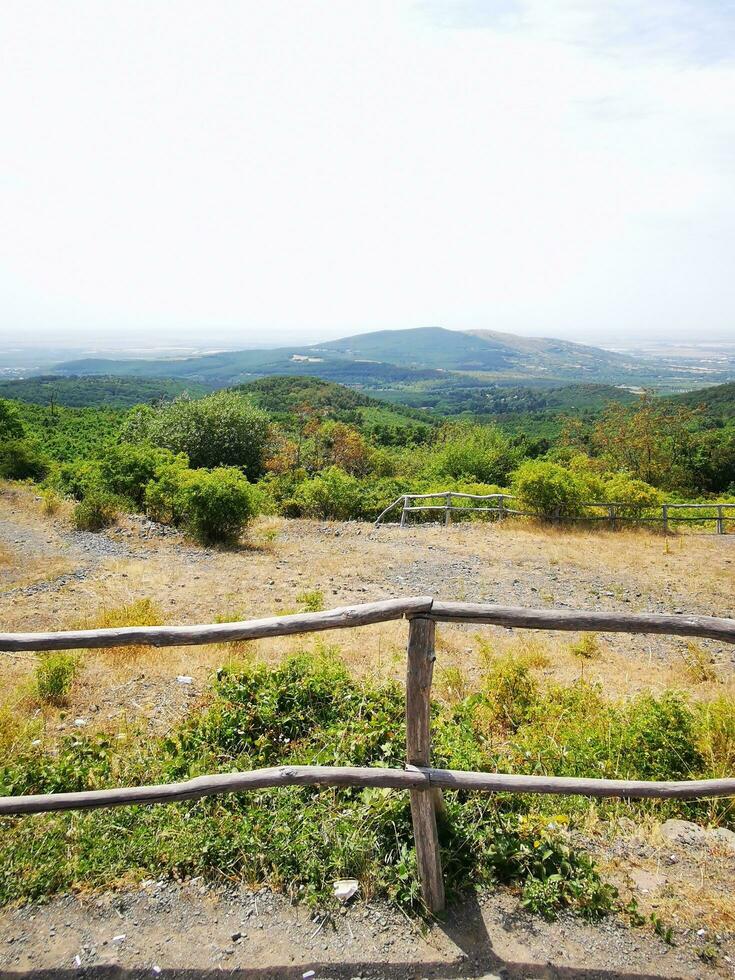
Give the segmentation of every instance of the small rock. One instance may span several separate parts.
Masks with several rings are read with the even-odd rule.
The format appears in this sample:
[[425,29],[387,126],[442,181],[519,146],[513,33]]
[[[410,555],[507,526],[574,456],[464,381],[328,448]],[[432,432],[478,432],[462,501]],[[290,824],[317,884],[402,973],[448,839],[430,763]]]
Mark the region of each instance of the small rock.
[[724,849],[735,856],[735,832],[725,828],[716,828],[707,832],[707,836],[710,842],[715,845]]
[[637,891],[644,893],[652,893],[663,887],[667,880],[666,876],[658,873],[648,871],[644,869],[633,868],[629,873]]
[[660,828],[660,833],[665,840],[684,846],[701,845],[706,842],[706,831],[701,827],[693,822],[676,819],[669,819],[662,824]]

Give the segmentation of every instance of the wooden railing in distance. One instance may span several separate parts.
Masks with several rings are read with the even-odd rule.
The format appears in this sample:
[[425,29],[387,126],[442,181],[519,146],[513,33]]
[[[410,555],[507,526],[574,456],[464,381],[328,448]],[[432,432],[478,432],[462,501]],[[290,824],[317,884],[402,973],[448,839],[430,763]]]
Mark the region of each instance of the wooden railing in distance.
[[605,632],[653,633],[708,638],[735,644],[735,619],[682,615],[619,613],[508,607],[491,604],[434,601],[430,596],[387,600],[320,612],[232,623],[170,627],[134,627],[48,633],[0,633],[0,651],[39,651],[76,648],[99,648],[137,644],[172,646],[251,639],[347,628],[406,618],[409,622],[406,686],[407,747],[405,769],[287,765],[252,771],[201,776],[181,783],[65,793],[0,797],[0,816],[138,804],[163,803],[263,788],[296,785],[381,787],[409,791],[417,858],[424,903],[433,914],[441,911],[445,903],[436,814],[443,807],[442,790],[554,794],[599,797],[679,799],[735,796],[735,778],[666,782],[503,774],[436,769],[431,766],[430,696],[435,650],[436,622],[484,624],[539,630],[596,630]]
[[[519,499],[513,495],[500,493],[483,495],[454,491],[442,491],[428,494],[404,494],[394,501],[379,514],[374,523],[377,528],[390,513],[400,506],[400,527],[405,528],[409,514],[420,512],[441,512],[446,526],[450,523],[452,514],[470,514],[477,513],[494,514],[499,521],[507,517],[528,517],[547,520],[553,523],[570,522],[586,523],[593,522],[606,522],[613,530],[627,522],[633,524],[651,523],[660,524],[666,533],[673,524],[714,522],[716,534],[727,534],[726,522],[735,522],[735,503],[715,502],[708,504],[664,504],[659,508],[645,508],[647,514],[631,514],[631,505],[620,502],[582,502],[579,506],[589,509],[596,509],[604,513],[589,513],[582,515],[564,515],[558,508],[555,513],[545,516],[515,508],[511,502]],[[708,511],[708,515],[694,516],[674,513],[686,510],[697,511]],[[454,499],[479,502],[477,507],[469,504],[455,505]],[[443,502],[413,505],[416,501],[439,500]],[[660,509],[660,516],[651,512]]]

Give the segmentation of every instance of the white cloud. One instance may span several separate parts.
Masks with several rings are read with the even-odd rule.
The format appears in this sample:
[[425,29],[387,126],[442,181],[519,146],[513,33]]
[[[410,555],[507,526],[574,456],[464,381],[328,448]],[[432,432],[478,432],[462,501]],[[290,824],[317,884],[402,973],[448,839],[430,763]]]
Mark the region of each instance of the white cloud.
[[713,4],[603,4],[528,0],[522,3],[282,2],[51,2],[6,0],[0,13],[0,215],[0,330],[96,336],[123,331],[258,343],[283,337],[313,339],[375,328],[440,324],[586,337],[641,334],[724,335],[735,324],[735,286],[725,258],[735,238],[735,196],[732,190],[735,66],[724,58],[723,35],[734,26],[726,7]]

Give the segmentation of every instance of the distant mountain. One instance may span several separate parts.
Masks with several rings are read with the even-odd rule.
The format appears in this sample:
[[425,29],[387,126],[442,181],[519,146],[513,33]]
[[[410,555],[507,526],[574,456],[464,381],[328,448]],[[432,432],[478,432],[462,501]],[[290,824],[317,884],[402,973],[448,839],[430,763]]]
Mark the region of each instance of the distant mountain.
[[467,372],[503,372],[510,371],[526,373],[550,372],[554,369],[567,373],[572,370],[598,374],[607,370],[634,371],[640,367],[635,358],[576,343],[552,339],[530,338],[485,330],[458,332],[436,327],[373,332],[322,344],[312,349],[328,356],[338,355],[359,359],[370,359],[413,367],[429,367]]
[[[686,369],[671,369],[655,360],[556,339],[530,338],[484,330],[461,332],[435,327],[372,332],[309,346],[233,351],[176,359],[85,359],[58,364],[58,372],[79,375],[122,375],[141,378],[163,377],[192,380],[221,387],[273,375],[310,375],[356,387],[379,389],[391,386],[420,386],[466,384],[470,374],[484,383],[495,381],[562,383],[604,383],[636,385],[678,384],[681,389],[691,379],[692,385],[703,383],[702,373],[688,376]],[[715,375],[710,381],[726,380]]]

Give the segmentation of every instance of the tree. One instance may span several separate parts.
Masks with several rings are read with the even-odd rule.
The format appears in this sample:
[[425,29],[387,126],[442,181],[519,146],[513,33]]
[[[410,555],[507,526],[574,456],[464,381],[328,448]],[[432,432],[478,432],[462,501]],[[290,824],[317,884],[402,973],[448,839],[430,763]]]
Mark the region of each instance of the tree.
[[24,427],[14,405],[6,399],[0,399],[0,442],[23,439],[25,435]]
[[204,398],[193,400],[185,396],[156,408],[144,407],[134,413],[123,432],[124,440],[134,442],[143,439],[156,446],[187,455],[193,468],[209,468],[221,466],[236,466],[244,470],[250,479],[255,479],[263,473],[264,459],[270,435],[269,415],[255,407],[239,393],[227,391],[221,391]]
[[666,488],[686,488],[691,482],[689,463],[695,437],[695,425],[700,413],[684,406],[674,405],[644,395],[633,410],[619,403],[610,403],[594,428],[591,439],[593,446],[604,459],[609,469],[626,470],[651,485]]

